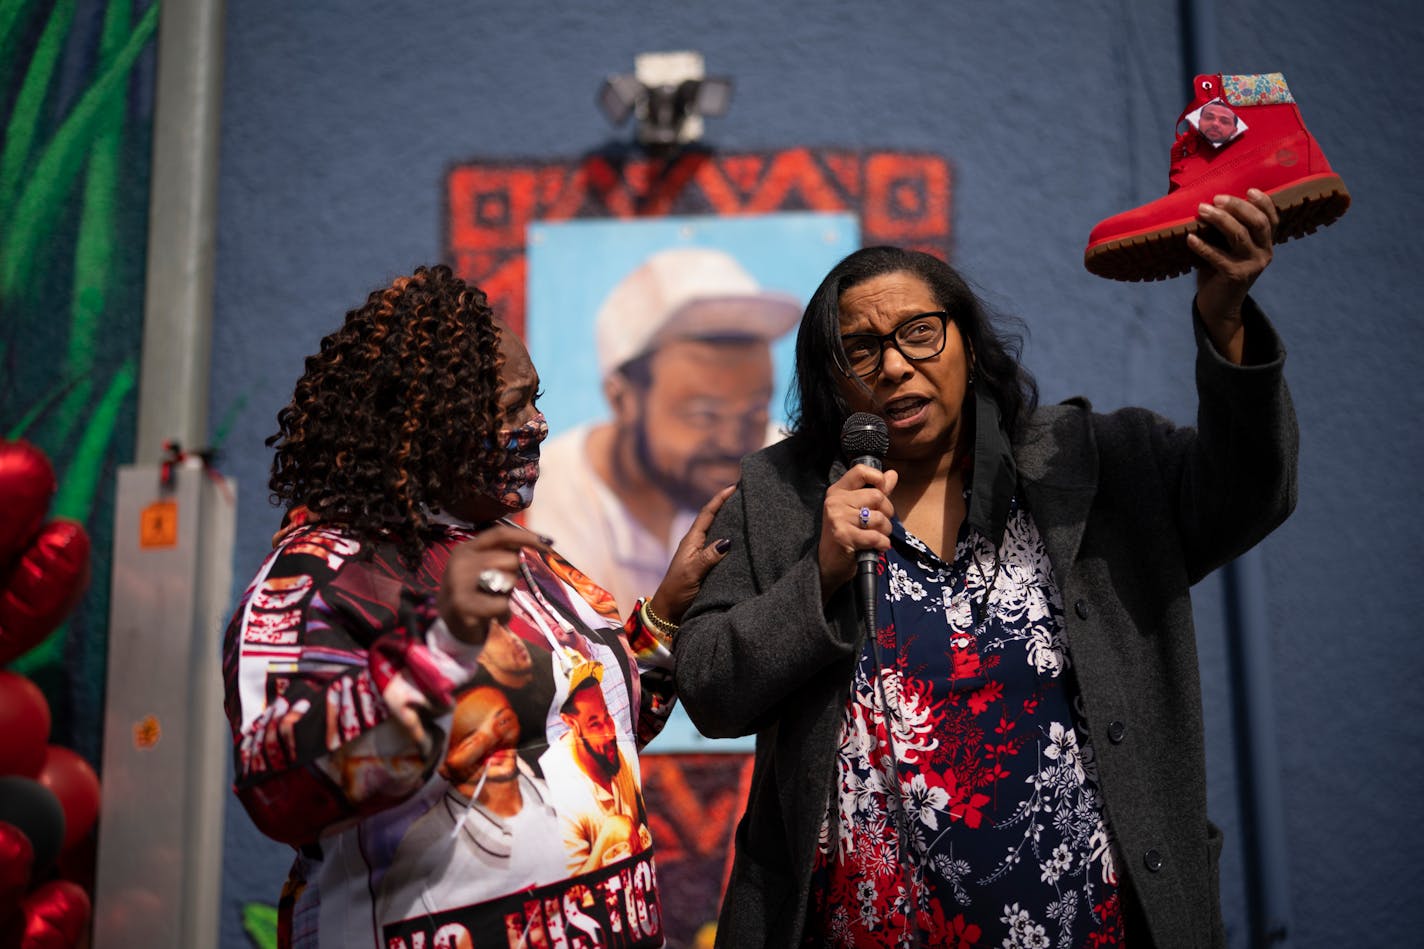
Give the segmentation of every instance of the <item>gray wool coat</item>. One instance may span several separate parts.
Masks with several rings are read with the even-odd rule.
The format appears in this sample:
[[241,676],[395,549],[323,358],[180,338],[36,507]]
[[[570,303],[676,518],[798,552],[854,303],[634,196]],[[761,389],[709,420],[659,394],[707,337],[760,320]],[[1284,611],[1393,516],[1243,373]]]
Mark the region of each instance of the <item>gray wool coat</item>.
[[[1274,329],[1248,300],[1246,366],[1236,367],[1217,355],[1197,320],[1198,425],[1183,428],[1140,408],[1098,415],[1081,399],[1037,410],[1013,443],[1019,490],[1043,536],[1064,604],[1066,631],[1117,850],[1129,945],[1179,949],[1224,946],[1217,877],[1222,835],[1207,819],[1201,700],[1189,586],[1254,545],[1295,507],[1297,428],[1282,370],[1284,354]],[[794,437],[745,458],[739,489],[724,506],[709,534],[732,539],[731,552],[708,576],[675,641],[677,686],[691,719],[707,736],[758,736],[748,808],[736,831],[734,865],[719,922],[717,945],[731,949],[783,949],[800,944],[818,832],[829,806],[840,721],[863,636],[850,583],[823,605],[816,554],[822,501],[832,473],[811,467],[808,452]]]

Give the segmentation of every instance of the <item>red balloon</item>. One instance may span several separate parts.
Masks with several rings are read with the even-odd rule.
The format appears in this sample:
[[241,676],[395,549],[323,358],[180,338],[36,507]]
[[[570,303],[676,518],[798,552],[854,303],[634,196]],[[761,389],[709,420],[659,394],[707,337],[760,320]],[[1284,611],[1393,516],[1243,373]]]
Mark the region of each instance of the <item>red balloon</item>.
[[0,776],[11,775],[34,777],[44,764],[51,724],[51,714],[43,694],[35,684],[23,676],[7,670],[0,670]]
[[50,501],[57,487],[54,471],[47,458],[36,446],[24,441],[0,441],[0,549],[0,565],[4,565],[30,543],[45,519]]
[[46,759],[36,778],[38,782],[48,788],[59,801],[65,817],[65,829],[60,851],[67,851],[87,835],[97,819],[100,805],[100,785],[97,776],[86,760],[70,749],[51,744],[47,749]]
[[20,828],[8,822],[0,821],[0,909],[18,905],[20,897],[30,886],[34,861],[34,850],[29,838]]
[[54,880],[34,889],[22,902],[26,923],[21,949],[73,949],[87,929],[92,909],[90,899],[82,888],[68,881]]
[[77,602],[89,581],[90,540],[82,525],[74,521],[56,519],[44,525],[33,542],[6,571],[0,571],[0,664],[4,664],[35,646],[56,628]]

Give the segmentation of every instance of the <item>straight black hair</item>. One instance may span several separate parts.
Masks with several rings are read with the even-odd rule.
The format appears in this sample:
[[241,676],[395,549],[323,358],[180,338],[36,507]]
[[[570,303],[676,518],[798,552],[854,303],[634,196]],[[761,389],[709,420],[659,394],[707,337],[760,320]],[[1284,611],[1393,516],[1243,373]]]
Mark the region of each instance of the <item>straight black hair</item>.
[[827,463],[838,454],[841,428],[850,411],[839,391],[840,380],[850,372],[840,340],[839,298],[846,290],[880,275],[903,272],[915,275],[927,284],[941,309],[948,314],[974,357],[975,389],[992,395],[999,407],[1004,429],[1011,439],[1038,403],[1037,383],[1020,365],[1021,337],[996,329],[994,317],[953,267],[931,254],[890,246],[876,246],[860,249],[842,260],[828,273],[807,304],[797,335],[794,388],[798,400],[789,413],[793,435],[799,436],[820,461]]

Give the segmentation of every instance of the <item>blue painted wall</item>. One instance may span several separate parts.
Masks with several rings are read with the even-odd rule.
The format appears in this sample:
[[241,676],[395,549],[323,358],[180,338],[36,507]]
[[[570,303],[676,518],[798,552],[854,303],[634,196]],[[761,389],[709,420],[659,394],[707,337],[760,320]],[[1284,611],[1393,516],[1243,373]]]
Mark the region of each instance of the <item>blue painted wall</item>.
[[[1176,2],[990,3],[830,2],[776,5],[750,0],[697,5],[603,0],[567,5],[349,0],[339,5],[245,0],[228,4],[212,408],[215,426],[234,411],[223,468],[240,479],[238,585],[254,571],[278,518],[266,502],[267,436],[307,354],[371,288],[443,252],[443,173],[459,159],[571,158],[613,137],[592,99],[604,74],[629,71],[636,52],[693,48],[738,84],[729,115],[708,122],[708,143],[730,151],[808,146],[927,150],[948,156],[955,170],[953,259],[999,309],[1022,316],[1031,328],[1025,357],[1049,401],[1084,393],[1101,409],[1140,403],[1187,423],[1193,418],[1189,278],[1148,286],[1101,281],[1081,268],[1082,244],[1095,221],[1163,193],[1174,120],[1187,100]],[[1264,0],[1218,6],[1219,69],[1228,72],[1284,71],[1308,124],[1353,192],[1355,207],[1334,227],[1283,247],[1256,292],[1283,332],[1303,435],[1299,510],[1261,548],[1266,574],[1295,947],[1413,945],[1421,931],[1419,789],[1424,783],[1424,649],[1412,614],[1424,569],[1414,488],[1424,451],[1424,337],[1418,314],[1424,263],[1414,229],[1424,214],[1416,157],[1424,151],[1424,11],[1408,0],[1364,4]],[[1210,577],[1196,591],[1208,727],[1211,810],[1229,834],[1222,889],[1233,946],[1244,946],[1246,921],[1219,580]],[[274,901],[288,857],[256,835],[234,802],[228,823],[223,947],[246,946],[237,906],[248,900]]]

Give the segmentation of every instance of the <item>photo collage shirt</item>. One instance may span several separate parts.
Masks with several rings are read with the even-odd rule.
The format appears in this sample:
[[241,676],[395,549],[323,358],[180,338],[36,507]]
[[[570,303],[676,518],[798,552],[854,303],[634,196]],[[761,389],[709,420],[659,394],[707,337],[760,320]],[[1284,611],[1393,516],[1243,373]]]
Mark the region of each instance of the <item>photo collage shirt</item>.
[[[279,909],[279,937],[283,945],[420,949],[582,944],[653,948],[664,944],[653,850],[640,785],[638,750],[659,731],[672,706],[671,655],[634,617],[623,625],[610,596],[561,558],[524,550],[508,623],[493,623],[484,645],[470,646],[453,638],[438,618],[434,596],[452,550],[478,530],[441,526],[416,565],[402,559],[394,543],[361,543],[333,528],[313,525],[286,532],[239,603],[225,640],[224,668],[235,747],[236,793],[261,831],[298,849]],[[417,708],[430,740],[422,749],[390,711],[404,704]]]

